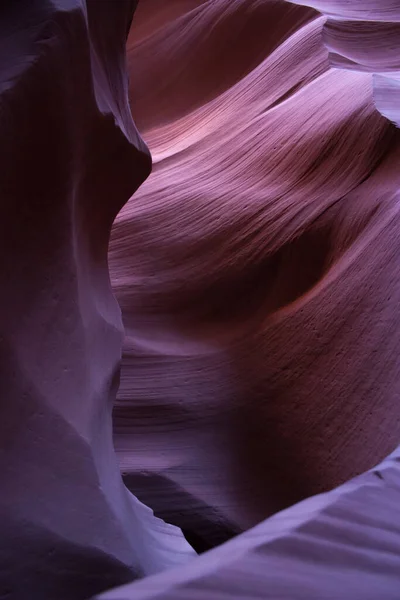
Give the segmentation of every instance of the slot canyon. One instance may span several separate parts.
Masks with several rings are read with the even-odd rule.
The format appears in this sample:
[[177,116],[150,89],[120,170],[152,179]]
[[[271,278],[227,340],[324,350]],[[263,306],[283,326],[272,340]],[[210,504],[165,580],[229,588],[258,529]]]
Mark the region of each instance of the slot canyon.
[[3,0],[0,7],[1,261],[0,390],[0,600],[400,600],[400,0],[30,0]]

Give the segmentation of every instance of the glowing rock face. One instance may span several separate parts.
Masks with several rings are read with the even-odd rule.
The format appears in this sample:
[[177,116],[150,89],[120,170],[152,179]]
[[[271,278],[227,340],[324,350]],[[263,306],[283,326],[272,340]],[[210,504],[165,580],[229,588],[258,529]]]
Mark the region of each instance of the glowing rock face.
[[371,74],[330,68],[324,37],[324,19],[313,10],[284,2],[216,0],[202,3],[168,3],[158,3],[164,18],[156,20],[156,2],[140,4],[127,43],[133,115],[153,155],[153,173],[116,218],[110,246],[110,272],[126,328],[121,384],[114,415],[115,445],[127,486],[160,515],[185,529],[199,550],[247,528],[299,500],[331,488],[368,469],[394,449],[400,438],[398,341],[400,332],[398,266],[400,248],[399,227],[400,142],[398,131],[374,109]]

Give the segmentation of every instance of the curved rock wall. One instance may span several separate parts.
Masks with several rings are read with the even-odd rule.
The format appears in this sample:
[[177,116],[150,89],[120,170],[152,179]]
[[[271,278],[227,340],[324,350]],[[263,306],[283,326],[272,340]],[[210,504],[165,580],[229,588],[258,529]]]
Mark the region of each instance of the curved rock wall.
[[207,547],[312,494],[327,490],[368,469],[395,447],[399,440],[399,235],[400,132],[375,110],[371,74],[332,69],[324,42],[325,20],[311,9],[279,1],[215,0],[187,4],[185,13],[180,2],[163,3],[163,21],[157,21],[150,1],[139,8],[137,35],[133,24],[128,45],[132,111],[153,156],[153,173],[117,217],[110,245],[110,266],[114,288],[122,308],[126,330],[121,385],[114,414],[115,444],[127,485],[162,516],[183,527],[198,549]]
[[345,600],[397,600],[400,583],[400,527],[399,512],[400,490],[400,449],[372,470],[330,492],[310,498],[274,516],[222,546],[207,553],[182,569],[176,569],[108,592],[98,597],[98,600],[196,600],[201,597],[219,600],[243,599],[318,600],[330,600],[338,598]]
[[2,279],[0,339],[0,468],[2,484],[0,498],[0,598],[12,600],[81,600],[110,587],[182,562],[193,554],[178,531],[157,519],[123,487],[112,444],[111,410],[119,380],[122,333],[120,310],[111,290],[107,260],[108,239],[114,218],[126,200],[149,175],[151,158],[133,123],[128,106],[125,55],[125,41],[134,7],[130,1],[32,0],[24,2],[4,2],[1,7],[0,111],[1,193],[0,271]]
[[357,71],[373,73],[373,93],[376,107],[382,114],[396,125],[400,127],[400,3],[396,0],[372,0],[349,3],[342,0],[293,0],[298,4],[310,6],[320,11],[328,16],[324,29],[324,41],[330,55],[330,62],[332,66]]
[[[143,0],[129,33],[136,0],[23,0],[3,3],[0,9],[1,252],[0,401],[0,600],[82,600],[145,575],[155,575],[105,594],[104,598],[205,598],[252,597],[397,599],[399,586],[398,450],[376,468],[345,484],[348,479],[371,468],[399,443],[399,249],[400,145],[397,102],[399,1],[377,0],[350,4],[345,0],[314,0],[311,8],[274,0]],[[108,264],[125,323],[122,378],[114,413],[114,441],[126,488],[114,453],[111,422],[113,403],[118,387],[123,330],[120,310],[112,292]],[[249,528],[253,528],[199,559],[177,528],[158,519],[140,500],[180,528],[199,552],[208,549]],[[133,112],[145,143],[132,122],[128,92]]]

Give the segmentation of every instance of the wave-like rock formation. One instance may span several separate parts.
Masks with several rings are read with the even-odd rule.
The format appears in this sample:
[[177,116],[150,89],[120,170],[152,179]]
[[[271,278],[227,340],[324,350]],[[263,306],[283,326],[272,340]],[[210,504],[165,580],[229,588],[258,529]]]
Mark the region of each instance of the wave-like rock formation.
[[291,0],[298,4],[310,6],[329,16],[324,27],[324,37],[325,45],[329,49],[331,65],[340,68],[373,73],[374,98],[377,109],[386,117],[400,127],[400,3],[396,0],[369,0],[365,2],[347,2],[343,0]]
[[[5,0],[0,8],[1,253],[0,402],[0,600],[171,599],[282,598],[304,600],[398,600],[400,586],[399,449],[374,468],[399,442],[400,156],[397,50],[400,8],[398,0],[310,0],[307,7],[275,0],[142,0],[130,32],[137,0]],[[114,412],[114,443],[112,435],[112,409],[119,383],[123,326],[112,285],[122,308],[125,328],[121,383]],[[183,536],[200,552],[214,548],[198,557]],[[132,121],[131,108],[144,141]]]
[[[138,9],[127,44],[132,112],[153,156],[153,173],[117,217],[110,244],[110,266],[113,285],[122,309],[126,331],[121,384],[114,413],[115,445],[127,486],[162,517],[181,527],[198,550],[208,548],[301,499],[330,489],[367,470],[393,450],[400,440],[399,377],[400,136],[397,129],[374,108],[371,73],[333,69],[325,42],[333,27],[345,28],[343,20],[328,21],[313,9],[273,0],[214,0],[189,2],[144,0]],[[376,15],[376,20],[397,20],[393,1],[391,14]],[[345,42],[357,46],[358,25]],[[359,17],[350,10],[339,15],[353,20]],[[331,12],[322,0],[314,8]]]
[[111,591],[100,596],[97,600],[229,600],[234,599],[253,600],[268,599],[291,600],[398,600],[400,585],[400,451],[399,449],[374,469],[328,493],[310,498],[274,516],[222,546],[203,555],[183,569],[175,569]]
[[113,586],[187,561],[194,553],[178,530],[155,518],[123,485],[113,448],[111,414],[119,379],[122,331],[120,310],[111,290],[107,261],[108,240],[114,216],[151,170],[150,156],[133,123],[128,103],[125,55],[125,43],[135,2],[124,0],[29,0],[20,2],[6,1],[0,7],[1,49],[0,69],[1,195],[0,268],[1,278],[0,373],[1,389],[0,418],[0,599],[5,600],[82,600]]

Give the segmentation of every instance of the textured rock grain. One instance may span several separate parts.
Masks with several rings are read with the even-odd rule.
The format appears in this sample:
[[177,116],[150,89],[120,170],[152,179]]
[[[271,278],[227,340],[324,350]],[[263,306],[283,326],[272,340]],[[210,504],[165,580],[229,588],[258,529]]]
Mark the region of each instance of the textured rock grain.
[[[122,308],[126,330],[121,385],[114,416],[116,448],[128,486],[160,514],[201,539],[199,546],[249,527],[301,499],[330,489],[367,469],[394,449],[400,438],[399,397],[400,392],[399,239],[400,132],[376,111],[372,91],[372,73],[330,68],[325,36],[339,21],[328,21],[309,8],[273,0],[215,0],[196,4],[168,3],[159,22],[143,1],[138,32],[132,26],[128,46],[128,62],[131,75],[133,113],[153,154],[153,173],[116,219],[110,247],[110,266],[114,288]],[[345,19],[356,19],[362,3],[337,3],[352,10]],[[313,7],[326,13],[327,2]]]
[[396,0],[373,0],[353,2],[347,2],[343,0],[290,0],[298,4],[313,7],[328,16],[324,29],[324,41],[329,52],[331,65],[340,68],[364,72],[374,73],[373,80],[374,98],[376,107],[382,114],[396,125],[400,127],[400,2]]

